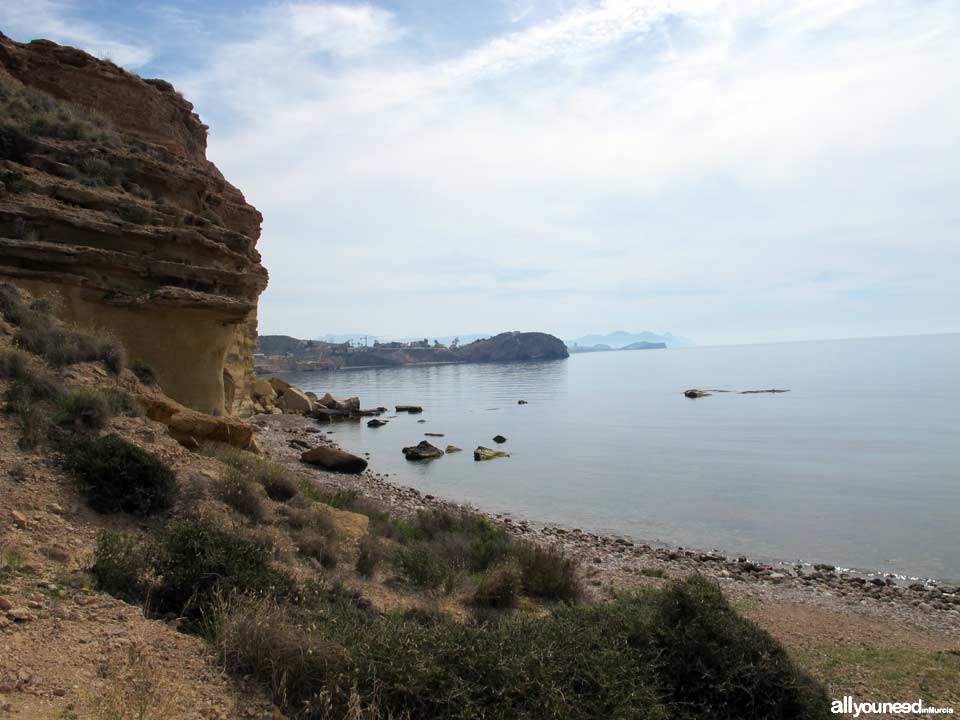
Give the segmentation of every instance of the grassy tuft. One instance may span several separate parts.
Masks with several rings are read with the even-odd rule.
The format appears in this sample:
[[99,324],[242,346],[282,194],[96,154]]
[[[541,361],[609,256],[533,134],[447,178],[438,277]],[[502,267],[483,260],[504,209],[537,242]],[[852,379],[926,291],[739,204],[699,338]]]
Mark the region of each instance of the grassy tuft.
[[240,471],[235,468],[228,467],[223,474],[214,484],[214,491],[221,500],[234,509],[255,522],[262,522],[267,518],[268,512],[264,501],[262,489],[249,479]]

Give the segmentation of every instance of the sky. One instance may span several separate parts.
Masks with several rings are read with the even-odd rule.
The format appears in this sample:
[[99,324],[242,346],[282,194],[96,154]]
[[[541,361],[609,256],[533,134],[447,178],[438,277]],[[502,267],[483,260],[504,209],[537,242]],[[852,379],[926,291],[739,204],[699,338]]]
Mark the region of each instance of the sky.
[[208,1],[9,0],[0,4],[0,30],[19,41],[42,37],[87,49],[144,76],[168,78],[192,101],[210,129],[208,156],[265,216],[259,248],[272,280],[259,305],[261,333],[303,336],[360,332],[386,336],[539,330],[569,338],[621,329],[671,331],[704,345],[960,331],[960,3],[952,0],[436,0],[224,2]]

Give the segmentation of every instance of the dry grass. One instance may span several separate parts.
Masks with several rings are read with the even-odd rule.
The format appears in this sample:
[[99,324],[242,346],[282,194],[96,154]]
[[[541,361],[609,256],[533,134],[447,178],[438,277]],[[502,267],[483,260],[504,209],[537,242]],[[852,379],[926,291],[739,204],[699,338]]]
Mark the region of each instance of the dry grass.
[[166,676],[158,671],[160,667],[157,657],[152,655],[142,642],[135,642],[124,651],[119,652],[100,665],[99,672],[106,684],[99,693],[88,701],[93,717],[97,720],[164,720],[179,716],[180,697],[185,695],[185,686],[162,679]]

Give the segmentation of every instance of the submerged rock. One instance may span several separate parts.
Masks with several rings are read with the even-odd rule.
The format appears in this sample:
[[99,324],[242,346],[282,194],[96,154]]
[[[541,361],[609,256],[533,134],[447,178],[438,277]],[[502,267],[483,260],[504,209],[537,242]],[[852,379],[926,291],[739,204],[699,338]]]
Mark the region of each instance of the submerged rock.
[[498,434],[492,438],[495,443],[501,444],[506,442],[507,438],[503,436]]
[[364,471],[368,464],[366,460],[362,458],[334,447],[325,446],[311,449],[301,455],[301,461],[309,464],[318,466],[330,471],[352,474],[358,474]]
[[422,406],[412,405],[396,405],[395,408],[396,412],[405,412],[413,414],[422,413],[423,410]]
[[510,457],[509,453],[495,450],[481,446],[478,446],[474,451],[474,460],[479,461],[492,459],[500,457]]
[[453,445],[448,445],[446,448],[445,452],[448,454],[452,453],[461,452],[462,450],[463,449]]
[[689,389],[684,392],[685,397],[694,399],[698,398],[711,396],[712,393],[697,389]]
[[387,424],[388,421],[377,419],[379,418],[374,418],[367,422],[367,426],[373,428],[381,427]]
[[444,437],[444,433],[430,432],[425,432],[424,435],[430,437]]
[[755,390],[740,391],[742,392],[739,394],[759,394],[768,393],[772,394],[789,392],[789,389],[775,389]]
[[402,451],[407,460],[424,460],[433,459],[442,456],[444,452],[427,441],[423,440],[418,445],[403,448]]

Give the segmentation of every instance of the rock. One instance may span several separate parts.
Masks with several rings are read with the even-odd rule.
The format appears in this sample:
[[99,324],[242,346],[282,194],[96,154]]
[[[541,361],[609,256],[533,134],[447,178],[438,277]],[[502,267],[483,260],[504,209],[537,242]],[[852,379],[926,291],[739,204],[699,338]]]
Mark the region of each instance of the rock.
[[58,544],[54,544],[41,547],[40,552],[47,557],[59,563],[68,563],[71,558],[69,551],[63,546]]
[[154,388],[141,388],[138,397],[143,405],[148,418],[166,425],[171,436],[185,446],[196,447],[208,440],[226,443],[245,450],[260,452],[254,438],[253,429],[248,425],[234,418],[210,415],[193,410],[178,403]]
[[415,446],[406,447],[401,450],[407,460],[424,460],[433,459],[442,456],[444,452],[427,441],[423,440]]
[[29,522],[26,517],[20,512],[16,510],[12,510],[10,514],[13,522],[15,526],[21,529],[26,530],[29,526]]
[[491,449],[482,446],[478,446],[474,451],[474,460],[477,461],[487,460],[500,457],[509,457],[509,453],[504,452]]
[[274,376],[269,379],[268,383],[274,391],[276,396],[282,396],[286,390],[292,387],[292,385],[278,377]]
[[525,405],[529,403],[525,400],[518,400],[518,405]]
[[277,392],[271,383],[260,378],[256,378],[251,383],[251,392],[254,397],[263,400],[271,402],[277,398]]
[[499,434],[493,437],[493,441],[499,444],[505,443],[507,440],[507,438]]
[[311,448],[310,443],[299,439],[294,438],[288,441],[288,446],[295,449],[307,450]]
[[835,572],[835,566],[827,564],[815,564],[813,569],[819,572]]
[[757,394],[768,393],[773,394],[790,392],[788,389],[766,389],[764,390],[753,390],[741,391],[740,395],[741,394]]
[[[251,406],[249,384],[253,379],[257,299],[268,282],[256,244],[260,234],[261,215],[206,157],[207,129],[189,103],[165,81],[147,80],[77,49],[48,42],[19,43],[0,35],[0,72],[13,83],[22,83],[48,102],[51,114],[74,106],[94,108],[110,122],[93,137],[76,138],[65,143],[35,143],[22,158],[37,193],[4,194],[6,222],[18,219],[35,232],[27,239],[3,231],[0,241],[0,275],[28,281],[61,298],[55,313],[80,325],[96,325],[125,343],[130,356],[151,365],[163,389],[180,403],[209,414],[239,414]],[[57,177],[66,165],[74,170],[88,159],[123,181],[124,190],[112,181],[101,187],[89,187]],[[147,191],[162,202],[140,199]]]
[[8,617],[16,622],[20,622],[20,623],[33,621],[34,617],[33,614],[27,608],[21,607],[11,608],[7,613]]
[[359,411],[359,398],[353,397],[343,400],[337,399],[328,392],[318,402],[320,405],[328,409],[346,412],[350,412]]
[[374,418],[367,422],[367,426],[373,428],[377,428],[385,425],[389,422],[378,418]]
[[699,398],[711,396],[711,393],[702,390],[696,389],[689,389],[684,392],[685,397],[694,399]]
[[303,453],[300,458],[302,462],[318,466],[330,471],[352,474],[358,474],[364,471],[369,463],[364,459],[334,447],[324,446],[311,449]]
[[13,605],[7,598],[0,596],[0,611],[6,612],[12,609]]
[[306,414],[313,410],[313,402],[301,391],[291,386],[286,389],[277,402],[278,406],[287,413]]
[[64,510],[59,504],[55,503],[50,503],[47,507],[48,511],[54,514],[59,515],[63,515]]
[[462,450],[463,449],[453,445],[448,445],[446,448],[445,452],[448,454],[452,453],[461,452]]
[[444,437],[444,433],[430,432],[425,432],[424,435],[430,437]]
[[396,405],[395,408],[396,412],[406,412],[412,414],[422,413],[424,409],[420,406],[412,405]]

